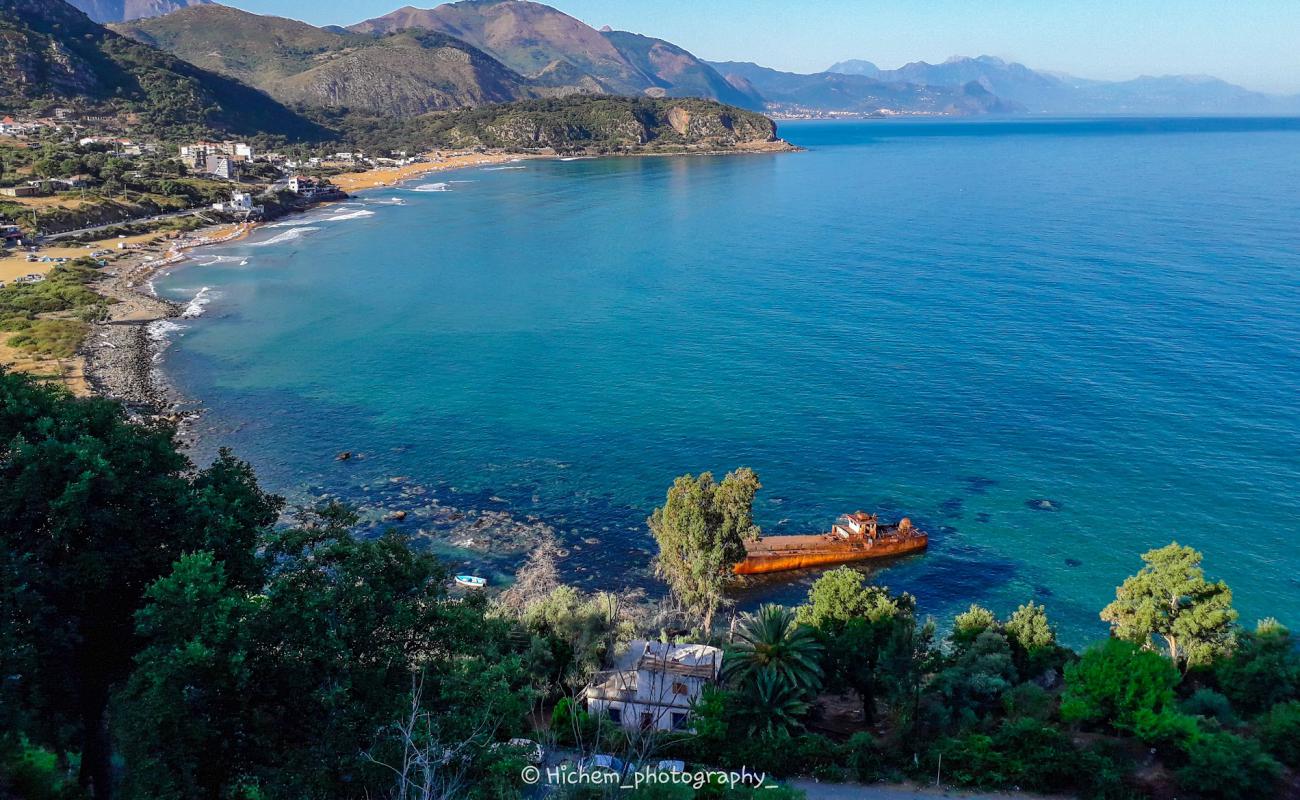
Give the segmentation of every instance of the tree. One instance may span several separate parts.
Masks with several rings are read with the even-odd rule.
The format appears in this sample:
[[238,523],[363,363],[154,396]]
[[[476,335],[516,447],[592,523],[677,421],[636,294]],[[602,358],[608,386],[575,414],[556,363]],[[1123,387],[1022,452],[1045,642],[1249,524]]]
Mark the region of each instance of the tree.
[[1264,752],[1256,741],[1242,738],[1230,733],[1219,732],[1200,735],[1193,740],[1187,749],[1187,764],[1176,772],[1180,785],[1199,797],[1221,800],[1252,800],[1256,798],[1272,796],[1281,769],[1279,764]]
[[951,639],[960,647],[972,644],[984,631],[997,630],[999,626],[996,616],[989,610],[976,604],[972,604],[967,611],[957,615],[954,620],[954,624]]
[[1170,659],[1178,666],[1196,666],[1209,664],[1217,657],[1231,652],[1234,645],[1234,624],[1238,614],[1232,607],[1232,592],[1224,582],[1210,583],[1201,568],[1202,554],[1190,547],[1174,544],[1142,554],[1145,567],[1118,587],[1115,600],[1101,612],[1101,618],[1110,623],[1116,637],[1150,648],[1153,635],[1164,639]]
[[1288,629],[1272,618],[1259,621],[1254,631],[1238,633],[1238,645],[1231,657],[1215,661],[1214,673],[1222,692],[1227,696],[1238,711],[1249,714],[1263,712],[1276,704],[1300,697],[1300,655],[1295,641]]
[[[491,738],[519,733],[531,701],[518,655],[508,650],[508,623],[490,618],[481,598],[452,604],[445,596],[446,572],[431,555],[412,552],[396,534],[364,542],[349,533],[355,516],[336,506],[303,516],[300,527],[266,537],[262,551],[268,580],[257,595],[238,588],[225,578],[224,565],[204,553],[183,557],[171,574],[155,583],[137,620],[146,645],[115,707],[122,711],[117,734],[126,761],[128,798],[226,798],[255,785],[259,797],[312,800],[345,796],[378,796],[392,783],[383,765],[402,763],[412,742],[393,736],[393,726],[416,715],[423,741],[466,747],[471,759],[488,755]],[[413,680],[419,707],[413,711]]]
[[1104,723],[1119,731],[1134,732],[1141,718],[1161,714],[1173,705],[1174,689],[1180,678],[1179,673],[1168,660],[1156,653],[1120,639],[1109,639],[1102,644],[1089,648],[1078,662],[1065,666],[1065,690],[1062,697],[1061,714],[1063,719],[1091,723]]
[[128,675],[137,646],[133,618],[150,583],[167,572],[182,553],[210,549],[220,560],[240,549],[277,516],[281,501],[260,491],[248,471],[226,455],[199,474],[177,448],[172,427],[129,422],[121,405],[102,399],[75,399],[59,388],[41,386],[26,377],[0,372],[0,548],[1,558],[22,561],[23,595],[37,612],[24,643],[38,668],[18,675],[22,700],[42,726],[37,735],[60,751],[81,750],[80,781],[102,799],[111,793],[110,746],[105,714],[111,690]]
[[550,594],[535,601],[525,609],[521,620],[527,630],[543,642],[547,656],[543,663],[550,665],[552,687],[563,689],[577,689],[585,686],[591,678],[619,648],[633,638],[632,626],[625,617],[620,599],[611,593],[584,594],[573,587],[561,585],[554,588]]
[[914,626],[915,600],[908,594],[892,596],[886,587],[867,585],[863,574],[847,567],[841,567],[826,573],[813,584],[808,593],[808,601],[796,610],[797,621],[815,628],[825,650],[825,670],[830,684],[846,686],[857,692],[862,701],[865,720],[870,724],[874,719],[877,689],[881,679],[882,653],[899,625]]
[[757,673],[744,691],[740,719],[749,735],[771,736],[803,727],[799,719],[809,711],[809,704],[804,693],[799,686],[785,679],[777,672],[764,670]]
[[754,613],[745,614],[736,631],[737,642],[724,654],[723,677],[741,687],[752,686],[762,675],[771,674],[804,695],[813,695],[820,689],[823,673],[819,661],[822,650],[812,628],[799,624],[793,611],[775,604],[765,604]]
[[664,506],[657,508],[647,522],[660,548],[655,563],[656,574],[664,580],[687,609],[701,617],[705,632],[711,629],[713,616],[721,601],[723,589],[731,578],[733,566],[745,557],[745,541],[758,538],[760,530],[752,521],[752,501],[761,485],[756,474],[748,468],[741,468],[727,475],[719,485],[708,471],[698,476],[685,475],[678,478],[668,492]]
[[1005,635],[999,631],[990,629],[982,632],[951,659],[948,665],[935,676],[929,687],[929,714],[945,727],[953,726],[968,727],[988,718],[1001,704],[1002,697],[1015,683],[1017,676],[1010,646]]
[[1030,652],[1055,645],[1056,641],[1055,632],[1047,617],[1045,608],[1032,602],[1021,606],[1012,615],[1003,627],[1010,641],[1025,652]]

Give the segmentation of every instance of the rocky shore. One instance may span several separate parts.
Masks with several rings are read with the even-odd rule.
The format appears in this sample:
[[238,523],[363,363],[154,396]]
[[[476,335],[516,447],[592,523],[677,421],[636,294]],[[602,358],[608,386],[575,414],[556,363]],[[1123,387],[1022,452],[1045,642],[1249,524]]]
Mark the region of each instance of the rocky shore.
[[155,326],[161,322],[181,315],[183,307],[155,296],[149,281],[159,270],[184,260],[188,249],[232,240],[246,235],[253,227],[248,224],[212,226],[165,243],[135,251],[106,270],[104,279],[94,283],[93,288],[111,301],[106,318],[94,325],[79,351],[85,363],[84,375],[94,394],[119,400],[139,416],[164,418],[179,422],[187,415],[181,408],[184,399],[166,382],[157,365],[162,339]]
[[121,400],[135,412],[145,415],[171,415],[180,398],[168,387],[156,368],[158,350],[156,337],[151,335],[151,326],[158,321],[179,316],[181,307],[131,288],[122,278],[114,277],[100,283],[95,289],[118,302],[109,306],[109,318],[93,328],[82,347],[86,377],[95,394]]

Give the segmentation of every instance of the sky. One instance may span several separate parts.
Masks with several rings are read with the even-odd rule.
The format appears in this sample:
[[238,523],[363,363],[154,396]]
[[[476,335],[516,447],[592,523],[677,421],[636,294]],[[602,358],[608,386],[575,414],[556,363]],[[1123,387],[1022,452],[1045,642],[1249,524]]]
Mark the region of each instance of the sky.
[[[1038,69],[1065,72],[1085,78],[1120,80],[1142,75],[1207,74],[1260,91],[1300,93],[1300,0],[560,0],[547,3],[598,28],[604,25],[666,39],[706,59],[751,61],[789,71],[816,72],[839,60],[862,58],[889,69],[917,59],[936,63],[954,55],[994,55]],[[347,24],[382,15],[408,2],[425,8],[438,3],[425,0],[218,0],[249,11],[299,19],[316,25]]]

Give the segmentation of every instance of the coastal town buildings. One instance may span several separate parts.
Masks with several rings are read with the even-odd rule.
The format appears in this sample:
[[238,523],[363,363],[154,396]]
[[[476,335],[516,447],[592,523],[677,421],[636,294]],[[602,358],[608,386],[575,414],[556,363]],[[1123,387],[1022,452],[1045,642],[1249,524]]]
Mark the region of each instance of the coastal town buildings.
[[263,213],[264,207],[253,203],[252,193],[248,192],[234,191],[229,201],[217,202],[212,205],[213,210],[223,213],[246,215],[259,215]]
[[722,652],[719,648],[700,644],[676,644],[638,640],[633,642],[618,668],[598,674],[584,692],[589,713],[604,713],[612,721],[629,730],[689,730],[690,708],[705,687],[718,680],[722,662]]
[[334,187],[310,177],[301,175],[294,175],[288,179],[287,184],[288,189],[297,195],[304,198],[313,198],[319,195],[334,192]]
[[250,160],[254,159],[254,150],[251,145],[243,142],[231,141],[214,142],[206,141],[199,141],[186,145],[182,145],[179,150],[181,159],[187,161],[193,161],[213,155],[225,156],[238,161]]
[[240,174],[238,164],[235,159],[229,156],[216,154],[210,154],[205,157],[201,169],[205,174],[226,180],[238,180]]

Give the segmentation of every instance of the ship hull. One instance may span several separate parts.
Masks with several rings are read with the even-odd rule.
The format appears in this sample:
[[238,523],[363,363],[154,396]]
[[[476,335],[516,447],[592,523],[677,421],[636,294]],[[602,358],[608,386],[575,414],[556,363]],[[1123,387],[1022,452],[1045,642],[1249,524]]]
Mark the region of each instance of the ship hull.
[[868,545],[861,542],[838,541],[826,536],[774,536],[747,543],[747,557],[733,567],[734,574],[749,575],[776,572],[894,557],[924,551],[928,545],[928,536],[922,532],[906,538],[877,540]]

